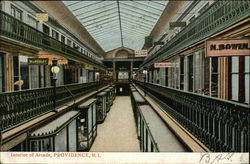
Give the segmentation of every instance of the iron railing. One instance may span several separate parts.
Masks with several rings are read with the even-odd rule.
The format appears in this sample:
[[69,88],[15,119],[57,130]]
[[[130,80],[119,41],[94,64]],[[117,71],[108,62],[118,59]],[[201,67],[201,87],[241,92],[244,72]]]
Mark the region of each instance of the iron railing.
[[212,4],[209,9],[208,9],[189,24],[172,39],[165,45],[154,54],[147,58],[140,67],[152,65],[154,62],[160,61],[164,59],[173,55],[183,49],[190,46],[195,43],[204,39],[228,27],[250,16],[250,4],[248,0],[224,0],[220,1],[217,1]]
[[249,152],[249,137],[250,131],[249,127],[250,123],[250,117],[249,112],[250,108],[249,105],[242,104],[230,101],[194,93],[171,88],[166,87],[149,83],[144,83],[139,81],[135,81],[140,87],[147,91],[147,94],[151,95],[163,108],[170,115],[199,140],[212,151],[221,152]]
[[18,42],[24,43],[37,48],[46,51],[59,55],[72,60],[77,61],[80,63],[84,63],[92,65],[99,69],[105,70],[105,66],[104,65],[85,55],[73,48],[59,41],[40,31],[28,25],[21,21],[2,11],[0,11],[0,21],[1,19],[0,28],[0,36],[5,38],[7,39],[11,39]]
[[56,96],[54,96],[54,87],[27,90],[10,92],[2,93],[0,95],[0,113],[1,111],[0,120],[0,130],[5,131],[10,129],[14,127],[37,117],[46,113],[53,111],[54,107],[54,98],[56,98],[56,108],[64,105],[71,101],[75,101],[75,99],[101,87],[105,85],[97,82],[89,82],[91,83],[73,84],[56,87]]

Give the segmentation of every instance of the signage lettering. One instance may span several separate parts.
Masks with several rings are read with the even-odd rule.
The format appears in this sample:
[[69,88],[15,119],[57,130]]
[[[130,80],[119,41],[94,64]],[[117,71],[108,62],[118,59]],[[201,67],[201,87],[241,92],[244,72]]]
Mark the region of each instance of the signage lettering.
[[135,50],[135,57],[142,57],[147,56],[147,50]]
[[207,57],[220,56],[249,56],[250,54],[250,41],[247,39],[242,39],[238,40],[210,40],[206,42],[206,55]]
[[157,68],[166,68],[174,66],[171,64],[173,63],[168,62],[164,63],[154,63],[154,67]]
[[170,25],[170,29],[177,27],[185,27],[186,26],[186,22],[170,22],[169,25]]
[[29,58],[28,61],[28,65],[48,65],[48,59],[46,58]]
[[48,21],[48,14],[46,13],[37,13],[36,15],[36,19],[39,21],[46,22]]

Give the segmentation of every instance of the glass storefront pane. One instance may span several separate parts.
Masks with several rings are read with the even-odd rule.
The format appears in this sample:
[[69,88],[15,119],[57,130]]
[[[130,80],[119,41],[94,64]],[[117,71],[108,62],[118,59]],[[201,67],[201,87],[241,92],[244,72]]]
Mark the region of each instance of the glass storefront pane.
[[250,74],[245,74],[245,101],[246,103],[250,103],[250,99],[249,101],[250,97],[250,90],[249,92],[250,88],[249,86],[250,80]]
[[147,134],[146,125],[144,125],[144,133],[143,137],[144,147],[144,152],[148,151],[147,150]]
[[195,92],[196,92],[200,91],[198,90],[201,89],[200,84],[200,76],[201,78],[200,74],[201,70],[200,64],[201,60],[200,56],[199,51],[198,51],[194,53],[194,72],[195,70],[194,75],[194,80],[195,84],[194,85],[195,89],[194,87]]
[[232,100],[234,100],[238,101],[238,95],[239,87],[239,83],[238,74],[232,74],[232,89],[231,90],[232,94],[231,92],[232,98]]
[[19,56],[20,70],[21,79],[23,82],[23,84],[21,88],[24,89],[29,89],[29,72],[28,61],[28,57],[26,56]]
[[233,56],[232,59],[232,73],[238,73],[239,69],[239,57],[235,56]]
[[77,148],[76,141],[76,120],[72,121],[68,126],[68,131],[69,135],[68,133],[69,139],[69,152],[75,152],[77,151],[76,146]]
[[55,152],[66,152],[67,150],[67,139],[66,134],[67,136],[66,131],[67,133],[66,128],[66,126],[63,130],[58,133],[55,137]]
[[30,141],[30,151],[37,152],[39,151],[39,141],[37,140],[33,140],[35,141]]
[[147,149],[149,153],[151,150],[151,140],[148,132],[147,143],[147,147],[148,145]]
[[93,106],[93,124],[95,127],[97,123],[96,122],[96,103],[94,103]]
[[92,107],[89,107],[88,112],[88,133],[91,133],[92,129]]
[[39,70],[38,65],[30,65],[30,77],[32,80],[30,82],[31,86],[30,89],[39,88],[38,82],[39,80],[38,74],[39,76],[38,72]]
[[78,136],[77,135],[78,139],[78,144],[77,142],[78,146],[78,150],[83,150],[87,148],[87,133],[85,133],[86,125],[86,120],[82,118],[83,119],[77,119],[77,126],[78,132],[77,130]]
[[41,141],[41,151],[44,152],[51,152],[52,151],[52,147],[53,145],[51,143],[51,139],[53,138],[46,138],[42,140]]
[[40,88],[45,87],[45,66],[44,65],[40,65],[39,68],[39,78],[40,82],[39,80],[39,86]]
[[244,74],[245,84],[245,90],[244,88],[245,92],[245,101],[246,103],[250,103],[250,93],[249,89],[250,90],[249,86],[250,80],[250,56],[245,56],[245,57],[244,61],[245,59],[244,67],[245,65],[244,72],[245,76]]
[[[19,79],[19,57],[17,56],[13,56],[12,61],[13,59],[13,82],[16,83]],[[19,90],[19,86],[18,85],[14,85],[14,91],[15,91]]]
[[141,124],[141,119],[139,113],[138,114],[138,136],[140,136],[140,132]]

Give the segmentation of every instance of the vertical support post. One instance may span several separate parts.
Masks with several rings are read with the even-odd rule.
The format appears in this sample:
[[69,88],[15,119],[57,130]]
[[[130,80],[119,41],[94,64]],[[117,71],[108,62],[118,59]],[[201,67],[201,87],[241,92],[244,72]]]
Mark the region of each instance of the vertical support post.
[[116,80],[116,65],[114,64],[116,64],[114,60],[113,62],[113,78],[115,82]]
[[53,87],[54,85],[53,92],[54,97],[53,100],[53,107],[55,111],[56,109],[56,79],[53,79]]
[[133,61],[131,61],[130,64],[130,81],[133,81]]

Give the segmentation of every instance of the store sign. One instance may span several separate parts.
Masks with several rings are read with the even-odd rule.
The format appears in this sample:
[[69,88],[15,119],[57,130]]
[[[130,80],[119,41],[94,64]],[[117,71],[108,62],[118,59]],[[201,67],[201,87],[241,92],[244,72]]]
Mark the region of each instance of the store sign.
[[94,70],[94,67],[91,65],[86,64],[85,67],[86,70]]
[[135,57],[143,57],[147,56],[147,50],[135,50]]
[[28,65],[48,65],[48,59],[46,58],[29,58],[28,61]]
[[206,57],[210,57],[227,56],[249,56],[250,54],[250,40],[248,39],[237,39],[233,40],[212,40],[206,41]]
[[169,25],[170,25],[170,29],[177,27],[185,27],[186,26],[186,22],[170,22]]
[[46,13],[36,13],[36,18],[38,21],[47,22],[48,20],[48,14]]
[[154,67],[157,68],[165,68],[172,67],[172,63],[168,62],[164,62],[160,63],[154,63]]
[[158,45],[162,45],[166,44],[162,41],[157,41],[159,42],[154,42],[154,46]]

